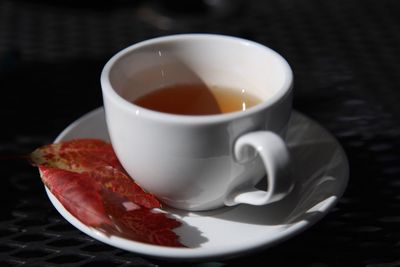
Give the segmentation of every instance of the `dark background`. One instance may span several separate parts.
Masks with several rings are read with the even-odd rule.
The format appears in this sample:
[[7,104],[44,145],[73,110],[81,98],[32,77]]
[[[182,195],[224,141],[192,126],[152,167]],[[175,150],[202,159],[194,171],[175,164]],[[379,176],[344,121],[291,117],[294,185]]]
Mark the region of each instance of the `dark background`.
[[400,74],[400,0],[340,0],[334,1],[312,0],[226,1],[204,1],[90,1],[43,1],[1,0],[0,5],[0,124],[1,183],[0,188],[0,266],[189,266],[183,263],[163,262],[113,248],[87,237],[71,226],[57,213],[48,200],[36,170],[22,160],[6,160],[9,156],[26,154],[38,146],[49,143],[71,122],[90,110],[102,105],[99,79],[102,66],[116,52],[129,45],[148,38],[176,33],[196,32],[219,33],[242,37],[262,43],[281,53],[290,62],[295,74],[294,108],[315,119],[334,134],[342,144],[349,158],[351,171],[348,189],[336,207],[320,222],[305,232],[270,249],[233,260],[210,263],[192,263],[196,266],[299,266],[360,266],[379,267],[400,266]]

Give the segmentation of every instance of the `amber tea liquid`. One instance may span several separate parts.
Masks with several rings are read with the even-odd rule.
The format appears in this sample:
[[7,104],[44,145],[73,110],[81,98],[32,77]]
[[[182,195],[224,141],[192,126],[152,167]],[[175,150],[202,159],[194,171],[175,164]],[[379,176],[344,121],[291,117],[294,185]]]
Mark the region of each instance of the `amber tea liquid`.
[[202,84],[190,84],[188,85],[175,85],[162,88],[149,93],[134,100],[132,102],[142,107],[161,112],[183,115],[209,115],[225,113],[239,111],[243,111],[261,102],[261,100],[254,96],[249,94],[244,90],[237,90],[221,87],[214,87],[210,88]]

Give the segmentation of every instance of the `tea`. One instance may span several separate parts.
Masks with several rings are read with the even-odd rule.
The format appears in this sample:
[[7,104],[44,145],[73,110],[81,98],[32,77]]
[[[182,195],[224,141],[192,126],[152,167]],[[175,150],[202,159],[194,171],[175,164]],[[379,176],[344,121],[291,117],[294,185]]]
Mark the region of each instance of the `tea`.
[[184,85],[174,85],[162,88],[155,91],[151,92],[132,101],[134,103],[145,108],[161,112],[183,115],[208,115],[225,113],[239,111],[243,111],[261,102],[261,100],[243,90],[238,90],[222,87],[212,87],[210,88],[202,84],[188,84]]

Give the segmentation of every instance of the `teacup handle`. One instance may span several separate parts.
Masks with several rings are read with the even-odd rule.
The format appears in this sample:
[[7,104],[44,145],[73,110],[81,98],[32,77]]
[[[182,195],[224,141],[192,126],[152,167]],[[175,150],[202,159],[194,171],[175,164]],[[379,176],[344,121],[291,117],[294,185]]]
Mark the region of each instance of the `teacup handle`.
[[234,146],[234,153],[236,160],[240,163],[244,163],[251,159],[249,155],[249,147],[252,147],[256,151],[263,161],[267,175],[268,189],[267,191],[259,190],[253,187],[249,189],[244,188],[234,194],[231,198],[231,205],[242,203],[245,203],[255,205],[262,205],[274,202],[280,200],[290,193],[294,186],[293,180],[291,179],[290,172],[290,155],[287,146],[280,136],[270,131],[258,131],[245,134],[238,138]]

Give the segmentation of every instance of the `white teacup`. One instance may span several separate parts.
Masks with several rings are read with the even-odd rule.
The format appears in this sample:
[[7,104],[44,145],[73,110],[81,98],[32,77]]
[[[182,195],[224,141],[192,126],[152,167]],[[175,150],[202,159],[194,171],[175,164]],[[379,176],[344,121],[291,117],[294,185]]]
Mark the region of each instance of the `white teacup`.
[[[155,195],[166,204],[176,208],[190,210],[204,210],[244,203],[255,205],[262,205],[277,201],[285,197],[293,187],[293,180],[290,176],[290,157],[286,146],[282,138],[285,132],[291,112],[293,72],[285,59],[272,50],[262,45],[243,39],[219,35],[203,34],[184,34],[157,38],[138,43],[121,51],[111,58],[102,71],[101,81],[107,124],[113,147],[122,165],[138,184]],[[213,115],[192,116],[163,113],[143,108],[128,101],[168,85],[195,83],[197,82],[237,89],[245,89],[262,100],[260,104],[243,111]],[[254,187],[267,174],[268,189],[260,190]]]

